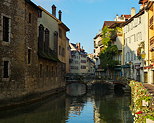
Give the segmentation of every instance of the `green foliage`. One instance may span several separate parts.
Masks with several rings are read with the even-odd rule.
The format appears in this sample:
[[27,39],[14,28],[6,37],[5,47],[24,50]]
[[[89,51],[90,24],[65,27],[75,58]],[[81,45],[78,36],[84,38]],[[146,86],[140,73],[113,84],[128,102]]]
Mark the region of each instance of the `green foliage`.
[[[132,80],[129,85],[131,88],[132,98],[132,102],[131,109],[132,111],[135,115],[135,123],[145,123],[146,119],[150,119],[154,121],[154,112],[151,108],[150,106],[142,106],[142,102],[143,100],[147,102],[149,105],[152,104],[152,97],[148,91],[143,85],[142,83]],[[135,113],[139,111],[143,112],[141,114],[137,114]]]
[[113,46],[110,46],[106,48],[104,49],[106,50],[103,50],[100,56],[101,64],[101,66],[105,69],[109,68],[112,69],[115,67],[116,64],[117,66],[118,62],[119,61],[113,60],[113,56],[117,54],[118,54],[118,49],[116,45],[111,45]]
[[111,31],[112,33],[113,29],[111,29],[105,26],[102,30],[102,44],[105,46],[109,46],[109,45],[111,41]]
[[104,47],[103,48],[99,57],[100,57],[101,62],[101,66],[105,69],[109,68],[112,69],[118,64],[118,61],[114,60],[113,59],[114,56],[118,54],[118,49],[116,45],[111,45],[112,43],[111,37],[115,35],[118,29],[119,30],[122,28],[109,29],[111,28],[105,27],[102,29],[102,43]]

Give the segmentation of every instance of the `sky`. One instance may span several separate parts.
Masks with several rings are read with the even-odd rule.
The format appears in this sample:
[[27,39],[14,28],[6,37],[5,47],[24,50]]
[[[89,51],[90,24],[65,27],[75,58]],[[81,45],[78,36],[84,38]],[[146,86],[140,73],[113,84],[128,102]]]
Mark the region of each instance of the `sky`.
[[51,5],[55,4],[57,8],[57,18],[58,16],[58,10],[62,10],[62,21],[70,28],[70,32],[67,33],[67,37],[69,38],[71,43],[78,43],[80,42],[84,49],[89,53],[93,53],[94,46],[93,39],[102,27],[105,20],[106,21],[113,21],[116,15],[129,14],[132,7],[136,7],[138,13],[139,9],[140,4],[138,4],[139,0],[32,0],[34,3],[41,6],[51,13],[52,13]]

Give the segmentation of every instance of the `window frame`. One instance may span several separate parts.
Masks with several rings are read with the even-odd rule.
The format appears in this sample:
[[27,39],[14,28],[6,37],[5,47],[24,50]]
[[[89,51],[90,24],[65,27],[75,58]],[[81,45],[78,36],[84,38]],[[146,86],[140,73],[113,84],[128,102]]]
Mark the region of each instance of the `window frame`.
[[[2,58],[2,81],[9,81],[11,76],[11,66],[10,59],[8,58]],[[7,61],[8,63],[8,77],[6,79],[4,76],[4,62]]]
[[[1,37],[0,41],[1,40],[2,41],[2,45],[6,45],[10,44],[11,40],[11,16],[9,16],[5,14],[2,13],[1,16],[1,20],[2,30],[0,38]],[[8,29],[9,27],[8,32],[8,41],[4,41],[3,38],[3,32],[4,34],[3,29],[3,18],[5,17],[9,19],[9,22]]]

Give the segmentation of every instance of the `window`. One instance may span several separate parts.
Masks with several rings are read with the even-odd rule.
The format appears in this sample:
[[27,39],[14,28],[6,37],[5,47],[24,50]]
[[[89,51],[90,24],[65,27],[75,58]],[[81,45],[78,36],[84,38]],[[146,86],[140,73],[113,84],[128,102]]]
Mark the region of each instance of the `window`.
[[32,63],[31,62],[31,49],[28,49],[28,64]]
[[62,38],[62,31],[63,30],[59,29],[59,37]]
[[83,66],[82,64],[81,69],[86,69],[86,66]]
[[136,60],[136,54],[134,54],[134,60]]
[[55,31],[54,34],[54,50],[56,53],[57,55],[58,43],[58,32]]
[[136,35],[136,41],[138,41],[138,32]]
[[132,56],[134,56],[134,52],[132,50],[131,53],[131,60],[132,62],[134,57]]
[[128,61],[130,61],[130,53],[128,51]]
[[51,68],[51,76],[55,76],[54,75],[53,65]]
[[139,17],[139,25],[141,22],[141,17]]
[[61,55],[61,46],[59,46],[59,55]]
[[81,63],[86,63],[86,60],[81,60]]
[[42,64],[40,64],[40,77],[42,77]]
[[30,24],[32,20],[31,21],[32,17],[31,13],[29,13],[29,14],[28,21]]
[[38,49],[42,51],[43,51],[44,47],[43,49],[44,45],[44,29],[43,25],[40,25],[39,27],[39,31],[38,44]]
[[131,38],[129,36],[128,41],[129,39],[129,43],[131,43]]
[[125,58],[126,63],[128,60],[128,53],[126,53]]
[[9,78],[9,61],[4,61],[3,74],[3,78]]
[[47,64],[46,69],[46,77],[48,77],[49,73],[49,69]]
[[9,18],[4,16],[3,17],[3,41],[8,42],[9,42]]
[[138,33],[139,39],[140,40],[142,40],[142,33],[140,32]]
[[127,46],[127,38],[125,38],[125,43]]
[[62,55],[64,58],[65,54],[65,50],[66,49],[62,48]]
[[57,66],[55,69],[55,76],[57,76]]
[[44,48],[44,52],[47,53],[48,53],[49,43],[49,30],[47,28],[45,31],[45,37]]
[[39,10],[38,13],[38,17],[40,17],[41,19],[42,15],[42,11]]

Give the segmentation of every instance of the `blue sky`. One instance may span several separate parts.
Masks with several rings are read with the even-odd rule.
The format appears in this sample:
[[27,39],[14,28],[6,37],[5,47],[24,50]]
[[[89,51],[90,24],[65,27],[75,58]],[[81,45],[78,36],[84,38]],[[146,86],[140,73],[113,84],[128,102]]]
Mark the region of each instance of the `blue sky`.
[[47,11],[52,12],[51,7],[54,3],[57,7],[57,11],[61,9],[63,13],[62,17],[62,21],[70,28],[70,32],[66,33],[68,37],[72,43],[76,43],[80,42],[81,44],[88,53],[93,53],[94,46],[93,45],[93,39],[98,31],[100,30],[102,26],[104,21],[112,21],[115,17],[117,13],[118,15],[125,14],[130,14],[130,11],[131,7],[135,7],[138,13],[139,7],[138,0],[31,0],[35,3],[45,8]]

